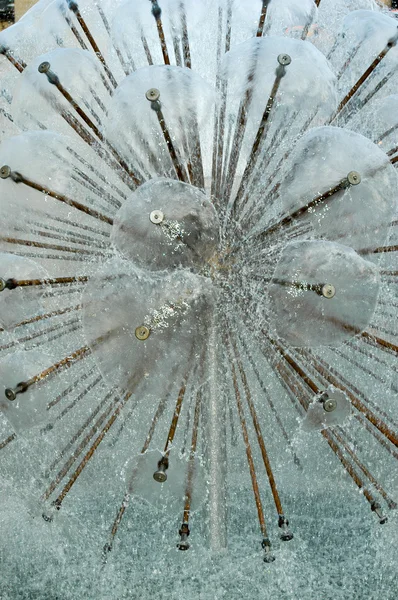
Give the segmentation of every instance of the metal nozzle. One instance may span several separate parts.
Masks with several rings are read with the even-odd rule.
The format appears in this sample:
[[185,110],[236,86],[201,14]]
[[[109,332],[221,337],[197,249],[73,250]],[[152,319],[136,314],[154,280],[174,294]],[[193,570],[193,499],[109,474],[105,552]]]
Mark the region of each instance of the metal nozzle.
[[167,479],[167,474],[166,472],[168,468],[168,459],[166,458],[162,458],[158,463],[158,470],[154,472],[153,476],[154,480],[158,482],[159,483],[164,483]]
[[264,562],[270,563],[275,561],[275,557],[271,552],[271,544],[268,538],[264,538],[262,542],[262,549],[263,547],[265,553],[264,558],[263,557]]

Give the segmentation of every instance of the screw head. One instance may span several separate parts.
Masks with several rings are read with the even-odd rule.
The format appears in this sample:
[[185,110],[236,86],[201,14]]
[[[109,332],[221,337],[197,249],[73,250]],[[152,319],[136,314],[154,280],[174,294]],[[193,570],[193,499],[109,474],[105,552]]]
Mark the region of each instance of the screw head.
[[50,69],[51,66],[49,62],[47,61],[45,61],[40,64],[38,68],[39,73],[47,73]]
[[156,482],[160,483],[164,483],[167,479],[167,473],[164,471],[160,469],[157,471],[155,471],[154,475],[153,473],[153,478]]
[[11,168],[7,165],[3,165],[0,169],[0,178],[4,179],[8,178],[11,174]]
[[360,182],[361,184],[361,177],[359,173],[355,171],[348,172],[347,179],[349,183],[349,184],[354,186],[359,184]]
[[155,224],[160,224],[164,219],[164,215],[162,211],[158,210],[155,210],[150,213],[150,221]]
[[10,388],[6,388],[8,389],[5,389],[5,394],[6,398],[10,401],[15,401],[17,396],[17,395],[14,389]]
[[335,287],[331,284],[327,284],[323,285],[321,290],[322,296],[328,299],[330,299],[334,297],[336,293]]
[[146,95],[147,100],[151,102],[155,102],[159,100],[160,96],[160,92],[159,90],[155,88],[152,88],[148,90],[145,95]]
[[291,62],[292,59],[291,58],[288,54],[281,54],[277,56],[278,63],[282,66],[288,66]]
[[2,278],[0,278],[0,292],[4,291],[5,288],[6,290],[6,281]]
[[294,537],[293,533],[289,530],[284,530],[280,535],[281,540],[284,541],[289,541],[293,539]]
[[181,541],[177,544],[177,548],[182,551],[185,551],[189,549],[190,547],[190,545],[188,541],[186,540],[182,541]]
[[147,327],[143,325],[141,325],[135,329],[135,335],[138,340],[142,341],[148,339],[148,338],[150,334],[150,329]]
[[332,398],[329,398],[324,401],[323,406],[324,410],[329,413],[329,412],[333,412],[337,407],[337,402],[336,400]]

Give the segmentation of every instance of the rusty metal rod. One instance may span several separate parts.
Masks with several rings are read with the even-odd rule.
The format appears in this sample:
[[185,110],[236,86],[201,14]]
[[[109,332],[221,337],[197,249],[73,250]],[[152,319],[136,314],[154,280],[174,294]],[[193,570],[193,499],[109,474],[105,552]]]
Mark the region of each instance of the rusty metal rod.
[[17,437],[15,433],[13,433],[0,443],[0,450],[2,450],[4,448]]
[[158,33],[160,44],[164,62],[165,65],[170,65],[170,60],[167,46],[161,17],[162,12],[157,0],[151,0],[152,4],[152,15],[154,16]]
[[392,38],[391,38],[385,47],[382,51],[374,60],[371,64],[362,75],[343,99],[340,103],[336,111],[330,120],[330,124],[337,117],[342,110],[361,87],[388,53],[396,44],[398,37],[398,33]]
[[114,147],[108,141],[94,122],[90,118],[69,93],[60,81],[59,77],[51,70],[51,66],[49,62],[44,62],[39,65],[38,70],[41,73],[45,74],[50,84],[54,85],[65,99],[94,134],[98,140],[102,143],[131,178],[136,186],[139,186],[142,182],[138,176],[131,170],[125,161]]
[[151,103],[151,108],[156,114],[164,139],[173,165],[178,179],[186,183],[189,183],[189,178],[187,174],[183,165],[181,164],[175,148],[170,134],[162,111],[161,104],[159,100],[160,94],[158,93],[156,100],[152,101],[148,96],[149,92],[147,94],[147,99],[149,99]]
[[107,256],[109,254],[100,251],[81,248],[77,248],[69,246],[65,246],[34,241],[30,240],[26,240],[15,238],[4,237],[0,236],[0,242],[2,242],[15,245],[33,247],[45,249],[54,250],[84,255]]
[[99,60],[103,66],[104,70],[107,75],[109,80],[114,88],[117,89],[117,82],[111,71],[92,34],[83,17],[80,12],[77,2],[73,0],[67,0],[69,8],[75,15],[88,41],[96,56]]
[[278,524],[283,530],[281,537],[282,540],[287,541],[293,539],[293,535],[287,528],[289,523],[284,514],[281,501],[272,469],[271,464],[265,445],[264,439],[251,394],[247,378],[243,366],[236,342],[231,335],[230,338],[235,354],[240,375],[243,385],[247,402],[252,419],[257,438],[264,464],[267,474],[271,490],[278,516]]
[[265,20],[266,20],[268,5],[269,5],[271,0],[262,0],[262,8],[260,16],[259,22],[256,33],[256,37],[261,37],[263,36]]
[[21,73],[23,72],[27,65],[26,64],[23,60],[14,58],[9,49],[4,46],[0,45],[0,54],[3,54],[12,65]]
[[266,553],[265,558],[268,562],[275,559],[270,553],[270,544],[265,519],[254,463],[245,417],[240,394],[232,353],[230,348],[229,335],[226,341],[226,345],[231,371],[237,406],[247,458],[252,485],[260,528],[263,538],[263,546]]
[[358,175],[356,172],[350,172],[347,177],[340,181],[337,185],[325,192],[317,196],[312,200],[300,208],[287,215],[272,225],[262,232],[253,235],[257,237],[265,238],[267,236],[292,223],[296,219],[306,214],[320,203],[332,197],[337,193],[348,188],[353,185],[357,185],[360,181],[360,176],[358,183],[351,183],[348,179]]
[[364,464],[360,460],[355,452],[348,444],[344,439],[344,435],[352,445],[353,441],[352,440],[347,432],[343,432],[340,428],[333,427],[333,435],[337,440],[344,448],[346,452],[350,455],[352,459],[365,475],[384,499],[390,509],[396,509],[397,505],[395,501],[391,498]]
[[21,183],[23,184],[63,203],[73,207],[86,214],[109,224],[113,226],[113,219],[76,201],[69,198],[63,194],[59,194],[48,188],[27,178],[19,172],[12,171],[6,164],[1,168],[4,169],[4,173],[8,173],[7,177],[3,177],[3,179],[10,177],[17,184]]
[[180,540],[176,547],[181,550],[186,550],[190,547],[187,539],[190,534],[189,525],[189,521],[191,510],[193,487],[193,482],[195,471],[195,460],[198,436],[198,432],[202,397],[202,392],[200,388],[196,395],[196,399],[194,413],[191,444],[188,464],[187,483],[186,481],[184,508],[183,513],[183,521],[179,531]]
[[64,500],[83,471],[93,456],[98,447],[120,414],[122,410],[132,395],[133,392],[128,392],[125,396],[123,400],[120,401],[117,407],[84,457],[56,499],[53,503],[53,506],[59,511]]

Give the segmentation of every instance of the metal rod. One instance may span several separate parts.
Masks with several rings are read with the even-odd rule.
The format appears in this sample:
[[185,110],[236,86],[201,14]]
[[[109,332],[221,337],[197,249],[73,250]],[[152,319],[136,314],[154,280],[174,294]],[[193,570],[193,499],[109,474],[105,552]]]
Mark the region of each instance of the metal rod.
[[181,1],[179,7],[181,20],[182,34],[182,43],[184,62],[184,66],[190,69],[192,65],[191,60],[191,56],[189,40],[187,25],[186,13],[184,3],[185,2]]
[[[116,396],[106,409],[100,416],[77,447],[75,449],[70,457],[59,471],[41,497],[41,500],[46,501],[66,475],[74,463],[78,458],[90,441],[95,435],[112,411],[119,400]],[[77,432],[59,454],[50,466],[48,471],[52,470],[71,448],[76,441],[94,419],[103,406],[108,402],[114,392],[110,392],[103,399],[92,414],[91,413],[84,424]],[[94,387],[93,383],[90,388]],[[86,393],[90,390],[88,389]]]
[[266,229],[263,232],[257,233],[257,236],[263,238],[292,223],[296,219],[306,214],[320,203],[330,198],[340,191],[359,184],[361,180],[359,173],[352,171],[334,187],[319,195],[299,209],[294,211]]
[[236,372],[231,351],[229,346],[228,339],[226,344],[230,365],[237,406],[242,432],[246,453],[250,474],[260,528],[263,538],[263,546],[266,553],[264,559],[267,563],[276,559],[270,552],[270,545],[264,514],[262,503],[260,495],[253,457],[246,424],[237,378]]
[[334,120],[351,99],[357,92],[372,73],[392,48],[395,46],[398,39],[398,32],[389,41],[386,46],[378,56],[374,60],[343,99],[340,103],[336,111],[330,120],[330,124]]
[[2,179],[6,179],[9,177],[17,184],[21,183],[25,185],[61,202],[73,207],[86,214],[109,224],[113,226],[113,219],[101,213],[63,195],[55,192],[50,189],[27,178],[20,173],[12,170],[5,164],[1,169],[1,174],[0,175]]
[[230,339],[234,350],[239,372],[243,385],[247,402],[252,419],[257,438],[270,486],[276,509],[279,517],[278,522],[279,526],[283,529],[281,536],[282,541],[287,541],[293,539],[293,535],[288,529],[289,522],[284,515],[281,500],[277,488],[269,457],[266,448],[260,425],[251,394],[248,382],[236,343],[230,334]]
[[146,93],[146,98],[151,102],[151,109],[155,112],[166,143],[167,148],[169,152],[178,179],[186,183],[189,183],[189,178],[182,164],[181,164],[175,148],[164,117],[159,99],[160,97],[160,92],[153,88]]
[[183,514],[183,521],[179,531],[180,540],[177,546],[178,549],[184,551],[189,549],[189,544],[187,539],[190,534],[189,521],[191,511],[191,507],[193,488],[193,480],[195,472],[195,460],[198,436],[198,432],[202,394],[201,388],[199,389],[196,395],[192,433],[191,445],[189,457],[187,478],[185,492],[185,498]]
[[328,371],[323,365],[321,359],[317,359],[307,351],[303,351],[303,354],[320,374],[330,383],[339,389],[345,392],[354,407],[360,412],[393,444],[398,448],[398,436],[383,420],[378,417],[353,393],[348,388],[341,380],[341,374],[338,378],[333,375],[331,367]]
[[130,398],[133,392],[127,392],[123,400],[120,401],[116,409],[82,460],[61,492],[53,503],[53,506],[59,511],[65,498],[70,491],[76,481],[93,456],[98,447],[103,440],[115,421]]
[[14,58],[9,49],[2,45],[0,47],[0,54],[3,54],[12,65],[21,73],[23,72],[27,65],[26,64],[23,60],[20,59],[18,60]]
[[7,388],[5,391],[5,395],[8,400],[13,401],[16,399],[17,395],[25,392],[34,385],[45,380],[52,374],[70,366],[72,364],[84,358],[91,353],[91,349],[87,346],[82,347],[38,374],[29,379],[25,382],[19,382],[15,388]]
[[75,15],[94,52],[96,56],[102,64],[110,82],[115,89],[117,88],[117,83],[111,71],[92,34],[80,12],[77,2],[73,0],[67,0],[69,8]]
[[2,450],[4,448],[17,437],[15,433],[13,433],[0,443],[0,450]]
[[[332,436],[333,434],[324,428],[321,433],[344,467],[370,504],[372,510],[379,516],[380,524],[383,524],[387,522],[387,517],[383,516],[379,511],[381,506],[376,501],[374,497],[364,485],[364,483],[353,467],[344,456],[340,448]],[[308,377],[291,357],[277,344],[269,338],[271,342],[288,362],[288,363],[303,380],[311,391],[320,390],[312,380]],[[310,401],[306,400],[307,407]],[[340,385],[335,387],[342,389]]]
[[50,63],[46,61],[40,64],[38,68],[39,73],[45,74],[50,84],[54,85],[61,94],[72,107],[79,116],[94,134],[100,142],[102,142],[121,166],[131,178],[136,186],[139,186],[142,182],[134,172],[132,172],[128,165],[113,146],[108,141],[99,129],[82,109],[61,83],[58,76],[52,71]]
[[263,36],[265,20],[266,20],[267,12],[268,5],[269,5],[271,0],[262,0],[262,8],[260,16],[259,23],[257,28],[256,37],[261,37]]
[[154,16],[156,23],[158,34],[162,52],[164,63],[166,65],[170,65],[169,55],[165,38],[161,16],[162,12],[157,0],[151,0],[152,4],[152,15]]
[[162,483],[167,480],[167,474],[166,472],[169,466],[169,459],[171,448],[177,428],[183,402],[185,395],[189,372],[187,372],[185,376],[178,395],[172,419],[165,445],[162,458],[158,461],[158,469],[154,472],[153,477],[157,482]]
[[29,240],[25,240],[16,238],[2,237],[0,235],[0,242],[22,246],[34,247],[38,248],[54,250],[84,255],[107,256],[109,255],[107,253],[101,252],[94,250],[85,249],[46,243]]
[[88,281],[89,277],[87,276],[79,276],[75,277],[61,277],[50,279],[36,279],[24,280],[8,279],[6,282],[6,288],[11,290],[20,287],[26,287],[40,285],[62,285],[74,283],[84,283]]
[[174,381],[175,369],[172,374],[168,388],[168,392],[160,399],[157,409],[153,418],[138,459],[138,463],[134,468],[129,478],[128,485],[121,504],[111,528],[109,541],[105,545],[103,549],[103,563],[106,563],[108,553],[112,550],[113,544],[115,538],[125,512],[129,504],[134,488],[135,479],[139,469],[139,463],[140,459],[147,451],[153,438],[157,424],[163,413],[169,397],[169,393]]
[[[350,439],[348,433],[344,433],[340,428],[333,427],[333,434],[339,443],[343,446],[345,450],[351,457],[355,463],[359,467],[375,488],[381,495],[387,503],[390,509],[396,509],[397,505],[395,501],[390,497],[384,489],[370,472],[367,468],[359,459],[357,455],[354,450],[350,448],[346,441],[344,440],[344,436]],[[352,442],[352,438],[350,441]]]

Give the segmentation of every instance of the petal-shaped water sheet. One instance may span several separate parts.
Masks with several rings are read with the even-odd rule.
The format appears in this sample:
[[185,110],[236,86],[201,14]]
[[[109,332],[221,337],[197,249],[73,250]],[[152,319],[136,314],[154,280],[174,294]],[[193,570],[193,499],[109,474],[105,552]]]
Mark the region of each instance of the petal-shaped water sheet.
[[[85,207],[107,214],[112,210],[107,201],[109,187],[99,196],[94,187],[87,191],[87,175],[84,171],[86,167],[80,163],[79,156],[87,156],[87,151],[83,152],[69,137],[64,137],[50,131],[30,131],[5,140],[0,146],[0,191],[2,199],[0,212],[7,215],[6,223],[3,227],[2,246],[13,251],[4,239],[12,237],[34,242],[61,245],[76,248],[77,235],[61,236],[69,232],[60,222],[83,227],[87,224],[91,229],[94,224],[101,231],[109,228],[108,223],[100,218],[95,219],[86,212]],[[76,150],[81,152],[76,160]],[[30,251],[35,251],[33,242]],[[70,204],[78,203],[79,208]],[[60,241],[56,242],[58,232]],[[39,228],[46,230],[38,233]],[[25,216],[21,220],[22,211]],[[61,244],[66,240],[68,244]]]
[[6,329],[12,329],[16,325],[43,312],[43,301],[42,296],[43,290],[36,286],[20,287],[13,289],[6,289],[7,280],[28,280],[46,277],[46,272],[40,264],[28,258],[6,253],[0,253],[0,284],[3,289],[0,293],[0,324]]
[[194,264],[199,268],[203,268],[208,260],[214,255],[218,244],[218,216],[213,206],[202,191],[194,187],[178,181],[166,179],[154,179],[140,186],[122,206],[115,218],[111,239],[122,254],[140,266],[152,269],[164,269],[181,265],[190,266]]
[[[343,97],[362,75],[397,32],[397,21],[389,16],[378,11],[368,10],[357,10],[349,13],[344,20],[336,48],[331,57],[331,61],[339,78],[339,87]],[[366,88],[366,93],[392,68],[397,68],[398,54],[396,50],[391,50],[371,79],[362,89],[361,94]],[[373,78],[373,85],[369,84]]]
[[[316,6],[312,0],[303,0],[299,3],[294,0],[280,0],[277,2],[270,1],[268,9],[267,33],[270,35],[279,35],[283,34],[289,36],[297,38],[301,38],[305,27],[316,23],[318,11]],[[314,32],[309,30],[310,37]]]
[[[115,12],[112,21],[112,37],[113,43],[122,59],[127,74],[151,64],[157,65],[166,64],[167,60],[178,66],[187,66],[187,60],[191,61],[195,56],[193,67],[195,71],[206,76],[207,80],[215,79],[216,66],[217,20],[218,7],[210,0],[203,0],[199,3],[195,0],[163,0],[156,10],[161,9],[160,13],[165,44],[162,49],[156,24],[152,11],[152,6],[145,0],[128,0],[122,2]],[[245,27],[246,36],[251,35],[252,28]],[[206,19],[206,29],[200,26]],[[257,6],[256,17],[259,12]]]
[[337,345],[364,330],[372,318],[377,302],[380,284],[378,270],[374,264],[364,260],[352,249],[332,242],[322,241],[304,241],[287,244],[279,261],[268,290],[271,310],[271,327],[275,333],[292,346],[302,346]]
[[257,203],[257,197],[268,183],[277,163],[291,147],[294,139],[309,125],[323,124],[334,111],[337,105],[335,78],[324,56],[312,45],[303,41],[284,37],[266,37],[251,39],[233,48],[225,57],[223,73],[227,90],[227,111],[224,142],[228,161],[223,167],[226,190],[232,188],[234,176],[245,174],[241,183],[240,196],[251,195],[251,204]]
[[[190,163],[195,177],[201,176],[197,173],[202,157],[208,163],[212,157],[201,155],[200,140],[208,134],[209,116],[213,112],[214,92],[208,83],[190,69],[171,66],[152,66],[140,69],[125,78],[116,91],[111,101],[104,127],[108,139],[119,151],[129,164],[139,166],[144,172],[148,171],[151,175],[170,176],[188,182],[191,177]],[[198,184],[203,188],[203,182]]]
[[146,379],[149,385],[151,377],[162,378],[166,381],[174,367],[179,364],[181,371],[189,369],[193,345],[198,353],[208,324],[209,311],[213,304],[213,292],[210,280],[182,270],[169,275],[162,274],[156,275],[139,270],[126,261],[115,259],[105,264],[89,283],[83,297],[84,329],[87,342],[91,347],[97,364],[108,383],[128,391],[138,382]]
[[[373,250],[383,245],[387,237],[397,202],[397,178],[396,173],[387,156],[372,142],[360,135],[351,131],[333,127],[324,127],[311,130],[300,139],[285,166],[278,193],[283,216],[294,215],[297,211],[321,196],[335,189],[335,192],[294,219],[292,225],[302,221],[310,224],[315,236],[325,238],[352,247],[360,253],[366,250],[370,257]],[[359,179],[349,185],[347,177],[350,172],[359,173]]]
[[125,479],[131,494],[142,498],[160,510],[164,510],[182,513],[188,482],[188,470],[192,468],[190,512],[194,512],[201,506],[206,498],[206,486],[203,467],[198,457],[193,457],[191,466],[188,454],[181,455],[177,450],[171,450],[169,457],[169,465],[167,471],[167,480],[163,482],[156,481],[153,476],[163,455],[158,451],[149,451],[134,457],[127,462],[125,469]]
[[11,424],[16,433],[21,433],[45,422],[48,418],[47,405],[53,397],[53,388],[39,383],[30,387],[25,392],[12,396],[12,390],[16,389],[18,385],[25,383],[49,366],[49,357],[37,351],[27,352],[19,351],[2,358],[0,362],[0,410]]
[[344,424],[351,413],[351,404],[345,393],[340,390],[330,386],[327,390],[320,395],[315,397],[312,403],[309,405],[306,416],[302,422],[302,427],[304,431],[322,430],[326,428]]
[[[76,129],[80,128],[87,129],[89,133],[94,133],[74,107],[73,102],[77,104],[97,128],[101,128],[101,123],[104,117],[109,99],[109,85],[100,69],[99,63],[91,53],[83,49],[59,48],[34,58],[24,70],[15,89],[12,107],[16,122],[23,129],[52,129],[60,133],[68,134],[75,137]],[[69,125],[67,120],[78,122],[73,126]],[[67,98],[61,90],[66,91]]]
[[354,117],[350,125],[354,130],[359,132],[366,137],[373,140],[379,147],[387,153],[398,147],[398,94],[392,94],[381,99],[374,103],[370,103]]

